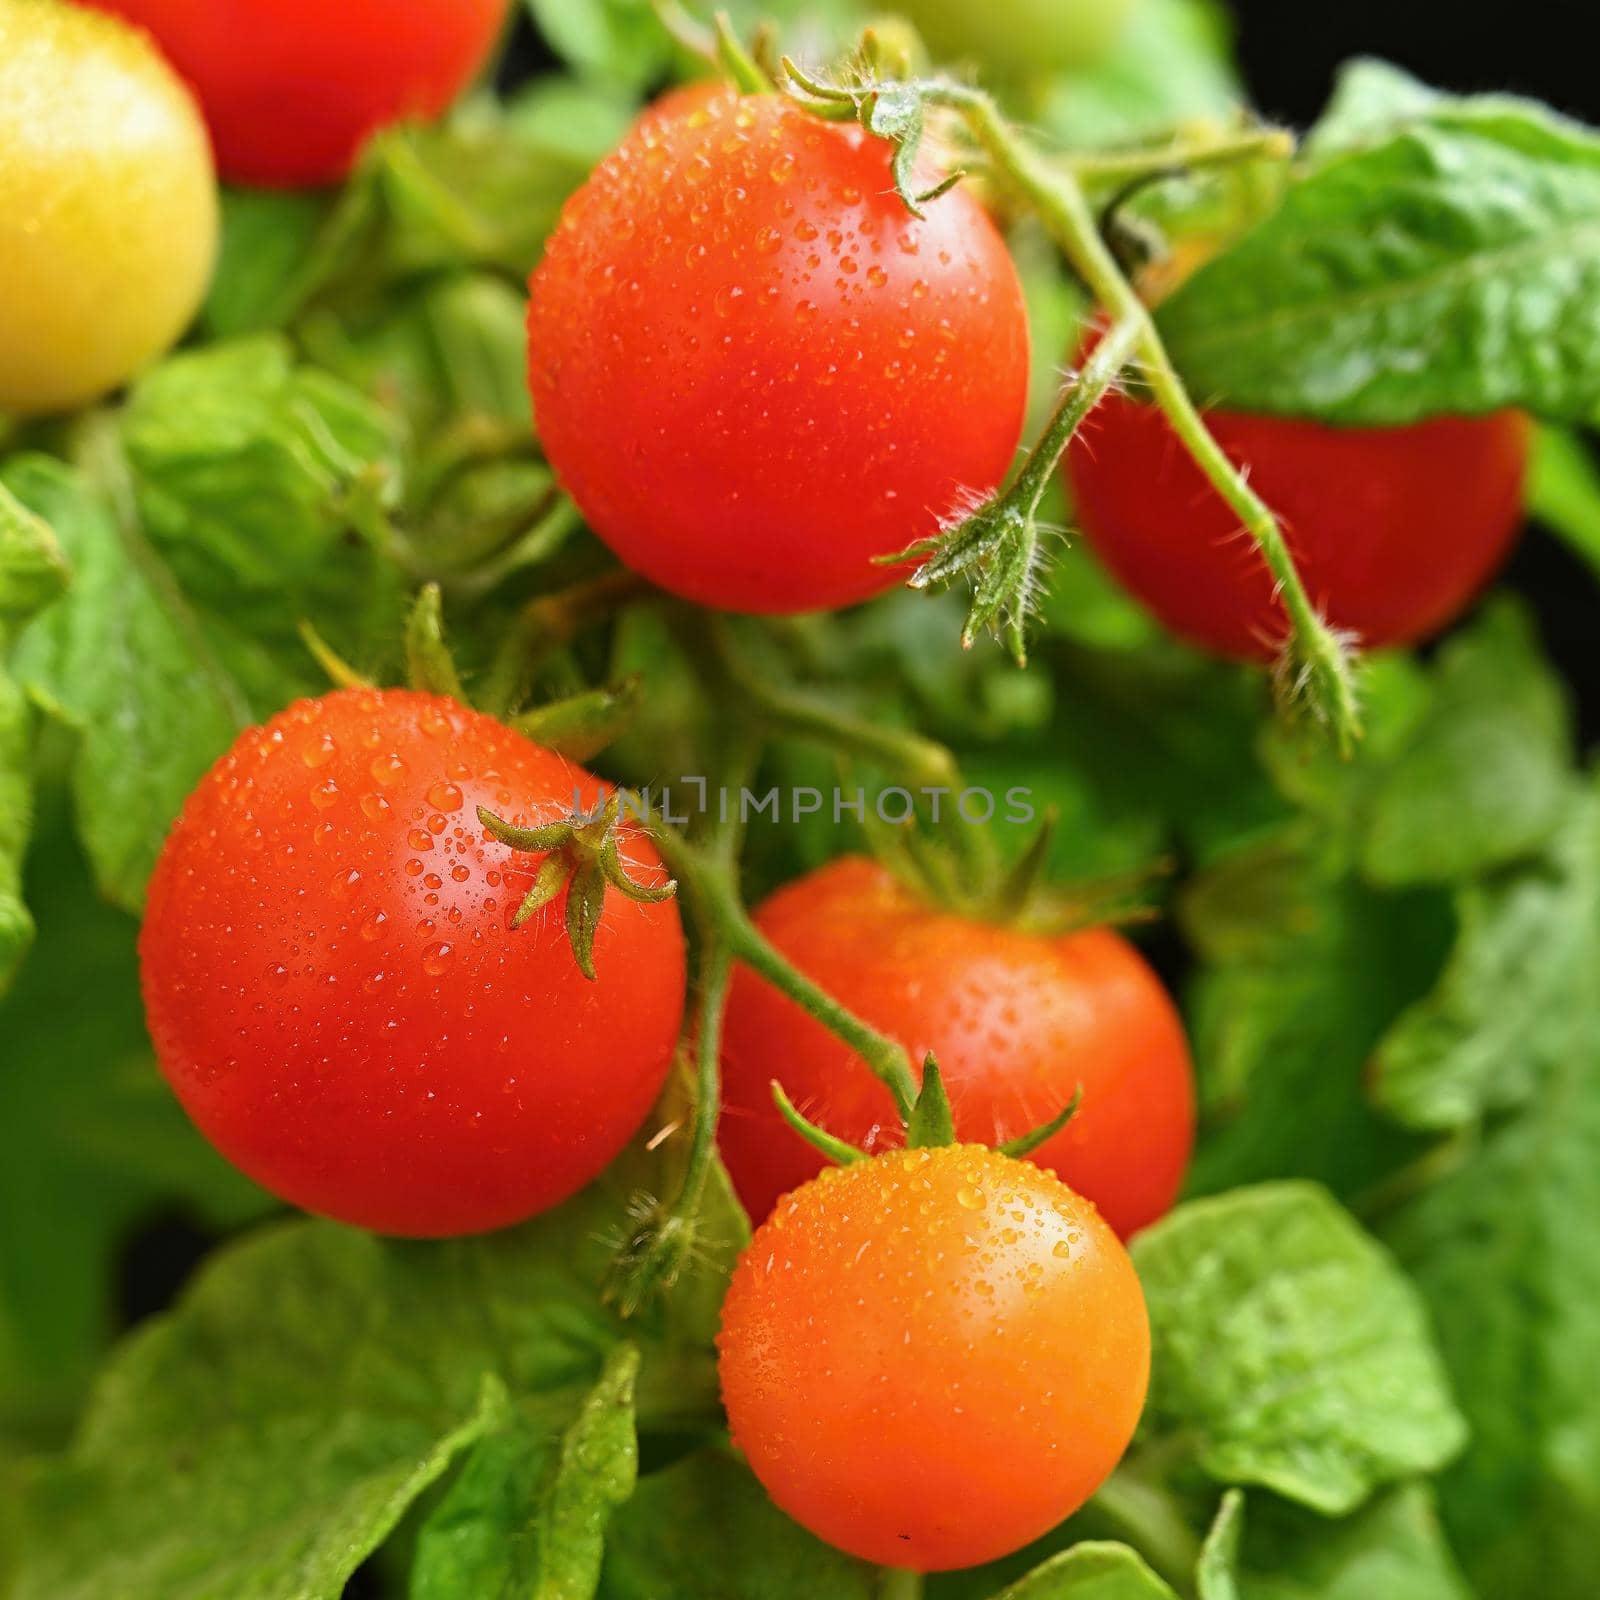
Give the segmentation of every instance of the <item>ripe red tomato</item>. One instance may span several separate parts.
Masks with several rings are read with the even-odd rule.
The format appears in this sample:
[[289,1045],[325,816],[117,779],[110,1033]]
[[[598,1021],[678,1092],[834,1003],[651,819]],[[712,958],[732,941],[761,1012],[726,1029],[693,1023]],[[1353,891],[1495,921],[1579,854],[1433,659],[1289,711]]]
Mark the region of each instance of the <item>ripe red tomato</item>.
[[[1520,526],[1528,448],[1527,421],[1510,411],[1478,418],[1440,417],[1398,428],[1338,428],[1312,421],[1213,410],[1206,417],[1219,443],[1281,519],[1311,599],[1336,627],[1352,631],[1367,648],[1409,643],[1438,630],[1463,610],[1501,563]],[[1231,510],[1203,478],[1156,407],[1113,393],[1095,409],[1068,451],[1068,475],[1079,524],[1114,574],[1173,631],[1228,657],[1267,660],[1278,654],[1288,626],[1268,571]]]
[[[681,1019],[685,957],[677,907],[608,895],[595,946],[596,982],[584,980],[565,941],[562,896],[519,931],[509,921],[532,882],[528,860],[489,837],[475,819],[480,803],[522,826],[550,822],[595,799],[598,780],[493,721],[445,699],[402,691],[351,690],[300,703],[242,736],[189,797],[153,876],[140,946],[147,1017],[166,1076],[199,1128],[229,1159],[276,1194],[308,1209],[388,1233],[439,1237],[500,1227],[551,1206],[601,1172],[639,1124],[662,1087]],[[636,831],[623,840],[632,875],[649,884],[663,877],[653,846]]]
[[378,129],[408,117],[437,117],[483,66],[507,16],[510,0],[251,0],[87,0],[147,28],[196,92],[208,119],[222,176],[239,183],[295,188],[331,183],[345,176],[365,140]]
[[[1072,1122],[1030,1156],[1091,1199],[1124,1238],[1163,1214],[1176,1198],[1194,1138],[1193,1072],[1181,1021],[1155,974],[1128,941],[1106,928],[1047,938],[932,909],[875,862],[844,857],[779,890],[754,913],[759,928],[786,957],[864,1020],[904,1044],[916,1064],[931,1050],[940,1062],[959,1136],[997,1143],[1026,1132],[1063,1108],[1081,1082],[1085,1098]],[[889,1092],[849,1048],[765,981],[743,968],[735,974],[724,1028],[725,1103],[718,1141],[731,1177],[752,1217],[766,1217],[781,1194],[818,1172],[824,1159],[787,1127],[772,1105],[770,1082],[776,1077],[802,1112],[833,1134],[873,1151],[900,1140],[900,1127]]]
[[930,533],[963,496],[991,492],[1009,468],[1021,433],[1029,346],[1020,284],[1001,237],[972,196],[958,187],[914,218],[892,191],[889,146],[854,127],[823,123],[778,95],[739,98],[731,91],[692,94],[651,110],[569,201],[531,285],[530,378],[540,438],[561,479],[597,533],[630,565],[670,591],[722,609],[788,613],[858,601],[904,576],[871,561]]
[[923,1572],[966,1566],[1001,1557],[1045,1533],[1082,1504],[1114,1468],[1139,1421],[1149,1374],[1149,1331],[1141,1287],[1123,1247],[1092,1206],[1049,1173],[975,1145],[896,1153],[825,1173],[786,1198],[740,1257],[724,1305],[719,1345],[722,1392],[735,1442],[778,1506],[822,1538],[867,1560]]

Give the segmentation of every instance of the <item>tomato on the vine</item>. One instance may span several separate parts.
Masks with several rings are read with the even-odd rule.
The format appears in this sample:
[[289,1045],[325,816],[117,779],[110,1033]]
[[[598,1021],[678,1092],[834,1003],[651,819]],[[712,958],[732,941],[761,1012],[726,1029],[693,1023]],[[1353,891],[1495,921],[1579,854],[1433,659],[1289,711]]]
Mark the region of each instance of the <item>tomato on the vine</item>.
[[756,612],[797,612],[859,601],[905,575],[873,561],[934,533],[942,516],[995,488],[1011,465],[1023,422],[1029,343],[1020,283],[1001,237],[973,196],[961,187],[927,204],[920,220],[893,191],[889,145],[855,126],[821,122],[781,95],[741,97],[730,91],[696,94],[650,110],[569,201],[531,285],[530,379],[540,439],[556,471],[593,528],[626,563],[669,590],[710,606]]
[[210,126],[223,176],[241,183],[297,188],[331,183],[345,176],[367,136],[406,117],[434,117],[447,108],[484,64],[509,12],[510,0],[232,0],[87,0],[147,28],[196,91]]
[[217,232],[216,182],[203,126],[191,96],[144,36],[118,22],[54,0],[0,0],[0,412],[38,414],[78,407],[119,386],[178,340],[204,297],[215,255]]
[[[545,825],[597,801],[598,779],[486,717],[440,697],[401,691],[348,690],[297,703],[262,727],[247,730],[193,792],[167,842],[152,881],[140,947],[147,1016],[164,1072],[192,1118],[222,1153],[277,1195],[313,1211],[386,1232],[428,1237],[492,1229],[546,1209],[597,1175],[635,1131],[662,1087],[682,1017],[685,953],[677,907],[607,895],[595,943],[596,982],[581,976],[562,928],[563,893],[520,930],[510,922],[532,882],[529,860],[489,836],[475,816],[481,804],[515,825]],[[652,844],[635,828],[621,835],[631,875],[650,885],[665,877]]]
[[[1047,938],[932,908],[875,862],[845,856],[774,893],[753,915],[758,927],[785,957],[863,1020],[902,1043],[917,1064],[931,1051],[939,1061],[959,1136],[997,1143],[1024,1134],[1060,1110],[1081,1084],[1084,1100],[1071,1122],[1030,1155],[1092,1200],[1123,1237],[1163,1215],[1177,1196],[1195,1130],[1193,1075],[1182,1023],[1157,977],[1130,943],[1106,927]],[[760,977],[741,967],[734,976],[724,1029],[725,1100],[718,1141],[730,1174],[751,1216],[765,1217],[782,1193],[818,1172],[824,1159],[789,1129],[773,1106],[769,1083],[776,1078],[802,1113],[836,1136],[873,1151],[900,1138],[890,1092],[848,1046]]]
[[734,1440],[778,1506],[820,1537],[867,1560],[922,1572],[995,1560],[1048,1531],[1087,1500],[1115,1466],[1139,1421],[1149,1374],[1149,1330],[1141,1287],[1125,1250],[1091,1205],[1048,1172],[976,1145],[899,1152],[825,1173],[784,1199],[739,1260],[724,1304],[719,1345],[722,1392]]
[[[1530,434],[1525,417],[1511,411],[1479,417],[1442,416],[1395,428],[1342,428],[1313,421],[1213,410],[1206,420],[1223,449],[1279,518],[1311,599],[1332,623],[1367,648],[1413,643],[1445,626],[1470,603],[1504,558],[1521,524]],[[1066,465],[1079,526],[1120,581],[1173,631],[1211,650],[1240,659],[1271,659],[1281,647],[1289,627],[1270,574],[1233,513],[1181,447],[1161,410],[1128,395],[1111,393],[1092,412],[1070,447]]]

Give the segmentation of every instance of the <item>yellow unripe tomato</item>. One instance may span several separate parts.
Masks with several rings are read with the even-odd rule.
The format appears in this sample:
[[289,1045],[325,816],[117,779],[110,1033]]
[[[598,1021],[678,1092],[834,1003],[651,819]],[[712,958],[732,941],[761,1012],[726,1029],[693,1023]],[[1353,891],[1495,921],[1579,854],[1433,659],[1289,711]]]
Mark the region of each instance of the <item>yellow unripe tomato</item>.
[[217,189],[208,139],[191,95],[144,35],[115,19],[55,0],[0,0],[0,411],[26,415],[73,409],[119,386],[179,338],[199,307],[214,263],[218,228]]

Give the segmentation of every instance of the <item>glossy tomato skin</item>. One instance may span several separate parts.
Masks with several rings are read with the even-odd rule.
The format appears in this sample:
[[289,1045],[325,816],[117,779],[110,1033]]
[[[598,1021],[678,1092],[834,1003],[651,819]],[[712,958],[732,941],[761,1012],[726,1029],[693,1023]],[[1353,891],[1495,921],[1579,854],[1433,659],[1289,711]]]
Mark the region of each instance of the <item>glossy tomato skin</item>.
[[[1217,410],[1206,417],[1218,441],[1282,521],[1310,596],[1332,622],[1369,648],[1412,643],[1444,627],[1470,603],[1504,559],[1521,524],[1529,435],[1525,417],[1509,411],[1476,418],[1444,416],[1397,428],[1336,428],[1323,423]],[[1173,631],[1211,650],[1238,659],[1267,660],[1279,653],[1287,624],[1266,569],[1232,512],[1203,479],[1156,407],[1113,393],[1090,415],[1068,452],[1067,471],[1078,522],[1116,577]]]
[[222,174],[236,183],[302,189],[344,178],[367,137],[386,125],[411,117],[431,118],[445,110],[484,65],[509,11],[507,0],[181,0],[88,0],[147,28],[198,94],[212,131]]
[[869,1561],[926,1572],[996,1560],[1045,1533],[1082,1504],[1114,1468],[1137,1425],[1149,1376],[1149,1332],[1142,1291],[1124,1248],[1090,1204],[1050,1174],[980,1146],[898,1152],[824,1174],[786,1197],[739,1260],[724,1306],[719,1348],[722,1392],[734,1440],[778,1506],[823,1539]]
[[180,337],[204,297],[216,251],[218,212],[215,176],[203,125],[192,97],[144,36],[112,19],[46,0],[0,0],[0,413],[31,415],[72,409],[116,389]]
[[1029,347],[1020,283],[997,230],[964,187],[930,204],[919,221],[892,192],[888,145],[853,126],[821,123],[783,97],[695,91],[650,110],[569,202],[531,283],[530,380],[540,438],[559,475],[596,532],[631,566],[665,588],[705,605],[751,612],[796,612],[856,602],[905,576],[872,561],[930,533],[964,495],[990,492],[1010,468],[1021,431]]
[[[440,1237],[497,1228],[550,1207],[598,1174],[638,1126],[662,1088],[684,1001],[684,945],[675,903],[646,906],[609,894],[595,944],[596,982],[584,980],[565,941],[560,899],[519,931],[509,921],[530,884],[529,861],[486,836],[475,816],[480,803],[521,824],[549,822],[595,802],[598,780],[493,721],[446,699],[400,691],[351,690],[297,703],[262,727],[246,731],[191,795],[167,842],[152,881],[140,946],[146,1013],[164,1072],[194,1121],[223,1154],[275,1194],[306,1209],[391,1234]],[[644,836],[629,836],[623,852],[640,882],[661,881],[661,864]]]
[[[1089,1197],[1124,1238],[1165,1213],[1177,1195],[1192,1146],[1195,1114],[1192,1066],[1181,1021],[1157,977],[1130,943],[1105,927],[1048,939],[932,909],[875,862],[846,856],[782,888],[757,909],[754,920],[781,952],[857,1015],[902,1043],[916,1064],[931,1050],[939,1061],[960,1136],[994,1144],[1027,1132],[1062,1108],[1080,1083],[1085,1097],[1072,1122],[1030,1156]],[[784,1124],[771,1103],[770,1081],[776,1077],[804,1113],[840,1138],[873,1150],[898,1142],[901,1132],[888,1091],[855,1054],[767,982],[742,967],[735,976],[726,1017],[723,1054],[725,1097],[718,1142],[735,1185],[752,1218],[766,1217],[780,1194],[821,1170],[823,1158]]]

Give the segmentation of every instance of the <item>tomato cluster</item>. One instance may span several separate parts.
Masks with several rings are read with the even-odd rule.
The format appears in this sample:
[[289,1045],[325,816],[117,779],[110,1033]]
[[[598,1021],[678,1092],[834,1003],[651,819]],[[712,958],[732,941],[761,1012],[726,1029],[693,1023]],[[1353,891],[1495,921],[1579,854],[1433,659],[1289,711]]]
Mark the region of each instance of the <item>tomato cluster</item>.
[[[780,1507],[839,1547],[890,1566],[928,1571],[993,1559],[1048,1531],[1095,1492],[1133,1436],[1147,1385],[1150,1331],[1125,1239],[1173,1205],[1192,1149],[1196,1094],[1176,1008],[1135,947],[1109,928],[1046,936],[935,906],[871,861],[845,857],[778,891],[753,917],[767,949],[914,1063],[936,1057],[961,1142],[906,1145],[905,1103],[835,1030],[754,969],[734,973],[722,1037],[721,1154],[758,1231],[735,1271],[722,1318],[719,1367],[732,1435]],[[148,1025],[171,1088],[215,1147],[279,1197],[387,1234],[441,1237],[503,1227],[548,1209],[600,1174],[659,1098],[682,1031],[687,948],[675,901],[606,893],[594,904],[592,976],[573,959],[567,923],[605,861],[648,891],[668,878],[647,827],[616,820],[553,890],[546,830],[607,789],[564,758],[451,698],[355,687],[301,702],[240,736],[183,807],[151,882],[140,948]],[[909,208],[886,142],[782,97],[700,87],[654,106],[572,197],[529,287],[528,376],[542,449],[586,521],[624,563],[675,596],[718,609],[785,614],[857,603],[907,575],[884,558],[934,537],[1001,487],[1016,461],[1030,364],[1023,290],[1001,234],[968,185]],[[153,36],[79,8],[0,0],[0,408],[44,412],[103,396],[182,335],[204,292],[217,237],[215,179],[194,90],[225,178],[292,187],[340,179],[375,129],[445,108],[486,60],[509,0],[91,0]],[[1387,432],[1215,412],[1216,437],[1282,517],[1315,604],[1368,644],[1412,640],[1448,622],[1486,579],[1517,526],[1528,437],[1519,417],[1442,418]],[[1286,626],[1266,570],[1153,405],[1109,394],[1070,449],[1067,470],[1077,513],[1114,573],[1177,632],[1227,656],[1273,656]],[[824,1144],[859,1146],[864,1158],[831,1168],[774,1107],[774,1079]],[[1081,1094],[1080,1112],[1022,1160],[998,1151]],[[1070,54],[1104,47],[1128,8],[1107,0]],[[934,3],[921,8],[934,32],[974,18]],[[136,142],[96,121],[114,99]]]

